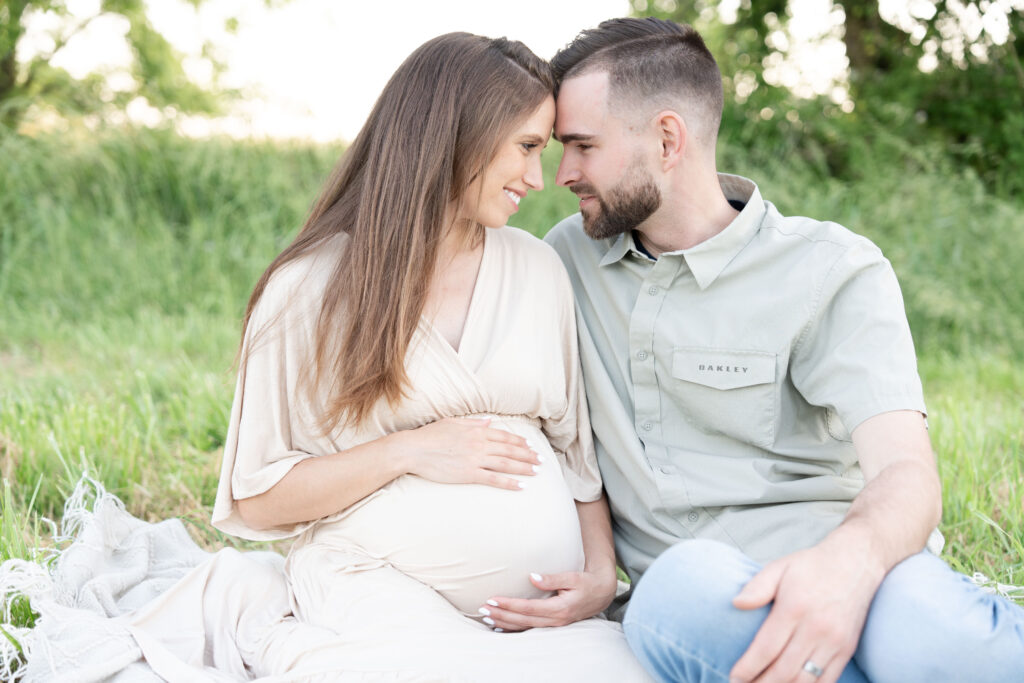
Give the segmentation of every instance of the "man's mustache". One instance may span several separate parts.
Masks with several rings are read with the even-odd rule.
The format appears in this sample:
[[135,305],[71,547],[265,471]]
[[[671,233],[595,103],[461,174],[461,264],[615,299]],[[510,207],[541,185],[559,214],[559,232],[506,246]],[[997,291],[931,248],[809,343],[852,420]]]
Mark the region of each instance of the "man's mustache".
[[591,195],[595,196],[598,194],[595,188],[588,183],[582,182],[569,186],[570,191],[577,195]]

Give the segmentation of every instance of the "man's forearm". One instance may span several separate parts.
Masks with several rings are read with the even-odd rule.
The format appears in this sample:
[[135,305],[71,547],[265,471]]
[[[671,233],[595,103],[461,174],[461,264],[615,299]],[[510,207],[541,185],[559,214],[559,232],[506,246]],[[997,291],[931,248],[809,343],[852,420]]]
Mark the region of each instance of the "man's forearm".
[[826,538],[830,541],[842,541],[843,545],[862,548],[867,557],[875,561],[883,575],[899,562],[923,548],[931,531],[937,526],[941,517],[941,486],[922,415],[905,411],[880,415],[867,421],[855,431],[854,440],[867,481],[865,487],[855,499],[842,524]]

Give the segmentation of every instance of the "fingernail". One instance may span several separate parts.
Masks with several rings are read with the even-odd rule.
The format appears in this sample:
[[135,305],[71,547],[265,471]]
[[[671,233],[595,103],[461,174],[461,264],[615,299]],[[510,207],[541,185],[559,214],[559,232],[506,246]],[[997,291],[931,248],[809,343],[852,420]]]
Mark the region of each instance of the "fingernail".
[[546,461],[545,460],[544,456],[538,453],[537,452],[537,457],[538,461],[542,463]]
[[543,581],[542,576],[536,573],[530,573],[530,577],[535,581]]
[[536,473],[540,471],[540,467],[536,465],[532,465],[532,470],[535,474]]
[[523,489],[527,488],[527,483],[524,481],[519,481],[518,484],[518,488]]
[[478,609],[479,613],[485,616],[489,616],[492,612],[490,610],[484,607],[482,607]]
[[494,607],[498,607],[500,603],[492,599],[490,599],[486,601],[487,604],[492,606]]
[[503,633],[504,631],[504,629],[499,627],[494,627],[493,630],[495,632]]
[[494,620],[488,617],[483,617],[482,621],[486,624],[492,626],[495,624]]

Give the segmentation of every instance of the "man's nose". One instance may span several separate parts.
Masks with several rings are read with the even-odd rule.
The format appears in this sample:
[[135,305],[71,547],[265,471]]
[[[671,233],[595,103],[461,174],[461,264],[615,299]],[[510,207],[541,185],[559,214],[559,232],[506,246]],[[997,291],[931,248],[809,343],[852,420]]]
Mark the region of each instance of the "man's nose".
[[569,161],[568,156],[564,151],[557,170],[555,180],[557,186],[569,186],[580,180],[580,175],[577,168]]

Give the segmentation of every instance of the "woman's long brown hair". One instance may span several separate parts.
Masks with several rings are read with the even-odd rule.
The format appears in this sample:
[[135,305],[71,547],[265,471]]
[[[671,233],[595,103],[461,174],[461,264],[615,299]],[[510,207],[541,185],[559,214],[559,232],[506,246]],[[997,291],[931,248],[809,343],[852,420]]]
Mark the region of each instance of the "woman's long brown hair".
[[422,311],[451,206],[462,207],[466,188],[484,169],[506,137],[554,91],[550,66],[519,42],[452,32],[428,41],[409,56],[386,85],[363,128],[339,162],[296,239],[269,265],[255,286],[246,310],[245,327],[275,271],[341,232],[348,235],[347,245],[338,254],[333,273],[326,287],[318,321],[312,365],[306,369],[308,391],[328,391],[319,424],[325,435],[341,425],[360,425],[381,397],[395,405],[403,396],[408,380],[403,363]]

